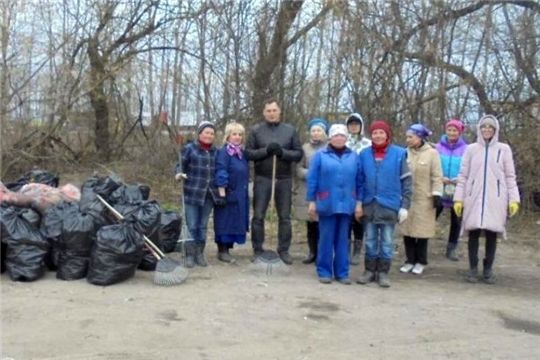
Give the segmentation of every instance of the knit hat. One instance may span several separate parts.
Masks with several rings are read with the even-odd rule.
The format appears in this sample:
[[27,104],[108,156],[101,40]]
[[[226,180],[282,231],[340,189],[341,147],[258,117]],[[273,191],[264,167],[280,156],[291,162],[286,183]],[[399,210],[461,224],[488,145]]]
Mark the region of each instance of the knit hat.
[[328,130],[329,126],[327,121],[323,119],[319,118],[314,118],[308,122],[308,131],[312,131],[311,130],[313,126],[317,126],[321,127],[326,134],[328,134]]
[[329,137],[331,138],[337,135],[342,135],[347,136],[348,134],[348,132],[346,126],[342,124],[333,124],[330,128],[329,133]]
[[498,122],[496,118],[492,115],[486,115],[482,117],[480,121],[480,126],[485,125],[489,125],[496,129],[498,128]]
[[371,134],[376,130],[383,130],[387,135],[389,140],[391,136],[391,131],[390,127],[386,121],[384,120],[376,120],[378,121],[373,122],[371,126],[370,127],[370,134]]
[[201,133],[204,129],[209,127],[213,129],[215,132],[215,125],[212,123],[208,121],[202,121],[198,126],[198,134],[202,134]]
[[410,126],[409,127],[407,131],[412,133],[422,139],[424,139],[433,134],[431,130],[430,130],[422,124],[417,123]]
[[351,123],[355,122],[361,124],[359,125],[363,125],[363,119],[359,113],[352,113],[348,118],[346,122],[347,127]]
[[446,129],[451,126],[455,127],[458,130],[459,134],[462,134],[464,130],[464,125],[460,120],[454,119],[450,119],[445,125],[445,129]]

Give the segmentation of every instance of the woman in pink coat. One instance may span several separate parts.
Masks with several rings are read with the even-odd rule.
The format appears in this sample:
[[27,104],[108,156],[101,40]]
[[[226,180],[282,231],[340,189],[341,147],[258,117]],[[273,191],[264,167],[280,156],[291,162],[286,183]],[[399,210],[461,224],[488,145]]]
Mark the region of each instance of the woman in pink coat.
[[470,282],[476,283],[478,279],[478,260],[479,238],[483,229],[486,238],[485,255],[483,263],[483,280],[489,284],[495,283],[495,277],[492,272],[492,268],[495,257],[498,235],[505,236],[505,227],[506,219],[516,214],[519,210],[520,198],[516,181],[515,168],[511,148],[506,144],[499,142],[498,138],[500,126],[498,121],[493,115],[485,115],[479,120],[477,142],[469,145],[464,154],[454,197],[454,210],[458,216],[463,215],[462,232],[468,232],[469,236],[468,246],[470,269],[467,279]]

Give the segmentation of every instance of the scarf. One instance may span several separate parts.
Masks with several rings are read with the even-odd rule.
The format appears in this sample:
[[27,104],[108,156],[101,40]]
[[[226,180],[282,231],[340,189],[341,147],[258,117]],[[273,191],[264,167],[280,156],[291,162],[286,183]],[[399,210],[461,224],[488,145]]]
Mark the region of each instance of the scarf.
[[386,154],[386,150],[390,143],[388,140],[386,142],[380,145],[373,143],[372,146],[374,152],[374,156],[376,160],[383,160]]
[[242,150],[241,145],[235,145],[229,142],[227,142],[226,147],[227,154],[231,156],[237,155],[239,159],[242,159]]

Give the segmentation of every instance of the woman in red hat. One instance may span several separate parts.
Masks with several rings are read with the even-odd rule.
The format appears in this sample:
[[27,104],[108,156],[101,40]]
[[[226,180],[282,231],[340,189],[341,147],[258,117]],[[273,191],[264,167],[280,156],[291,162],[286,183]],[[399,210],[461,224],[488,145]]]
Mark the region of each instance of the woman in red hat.
[[361,284],[366,284],[375,280],[378,274],[378,282],[380,287],[390,287],[390,282],[388,274],[392,263],[394,248],[394,233],[396,223],[401,223],[406,220],[411,201],[412,189],[412,179],[406,159],[406,150],[391,143],[391,133],[389,125],[384,120],[374,121],[370,128],[372,145],[359,153],[359,193],[358,197],[362,206],[363,221],[365,226],[365,273],[356,281]]

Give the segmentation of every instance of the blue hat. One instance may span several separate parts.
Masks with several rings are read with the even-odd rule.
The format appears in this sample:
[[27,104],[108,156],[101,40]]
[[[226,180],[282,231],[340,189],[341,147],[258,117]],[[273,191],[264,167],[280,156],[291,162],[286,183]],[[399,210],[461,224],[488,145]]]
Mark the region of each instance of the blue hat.
[[431,130],[430,130],[422,124],[418,123],[410,126],[409,125],[408,131],[412,132],[415,135],[421,138],[422,139],[424,139],[433,134]]
[[319,118],[314,118],[308,122],[308,131],[311,131],[311,128],[314,126],[318,126],[322,128],[326,134],[328,134],[328,130],[329,128],[328,123],[326,120]]

